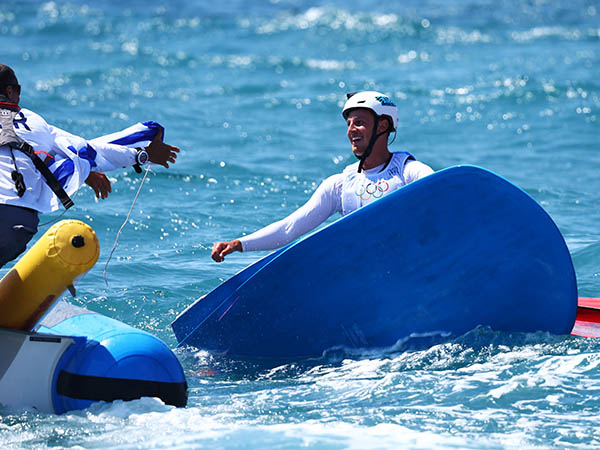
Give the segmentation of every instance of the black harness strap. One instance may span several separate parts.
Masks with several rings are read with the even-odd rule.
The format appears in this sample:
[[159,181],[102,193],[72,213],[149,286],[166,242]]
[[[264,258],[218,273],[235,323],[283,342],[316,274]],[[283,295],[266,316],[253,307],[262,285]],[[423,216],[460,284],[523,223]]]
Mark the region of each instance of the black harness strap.
[[51,190],[52,190],[59,199],[65,208],[68,209],[74,205],[74,203],[60,184],[56,178],[39,156],[35,154],[30,144],[24,142],[20,144],[16,144],[15,148],[26,154],[32,161],[37,170],[42,174]]

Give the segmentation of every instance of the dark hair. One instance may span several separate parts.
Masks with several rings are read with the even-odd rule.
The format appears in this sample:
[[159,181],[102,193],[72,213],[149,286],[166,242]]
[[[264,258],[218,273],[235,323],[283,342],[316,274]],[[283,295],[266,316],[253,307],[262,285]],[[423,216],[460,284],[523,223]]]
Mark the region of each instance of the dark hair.
[[18,85],[18,81],[16,76],[13,70],[8,66],[0,63],[0,92],[5,94],[7,86],[14,86]]

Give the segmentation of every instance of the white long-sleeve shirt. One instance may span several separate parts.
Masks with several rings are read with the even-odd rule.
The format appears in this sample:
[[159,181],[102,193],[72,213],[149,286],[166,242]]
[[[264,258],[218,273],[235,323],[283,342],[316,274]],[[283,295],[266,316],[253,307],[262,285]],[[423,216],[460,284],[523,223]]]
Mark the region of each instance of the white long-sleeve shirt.
[[384,164],[357,174],[357,163],[347,167],[344,172],[331,176],[324,181],[305,204],[288,216],[240,239],[243,251],[271,250],[282,247],[317,227],[336,212],[345,215],[409,183],[433,173],[432,169],[427,165],[413,159],[407,160],[405,153],[394,153],[391,161],[383,171]]
[[[139,123],[120,132],[94,139],[89,141],[48,124],[41,116],[27,109],[21,109],[13,121],[16,134],[31,145],[43,160],[49,156],[49,167],[69,196],[73,195],[81,186],[91,171],[108,171],[119,168],[135,165],[137,152],[134,147],[144,147],[149,144],[161,125],[151,122]],[[54,211],[60,207],[60,203],[29,157],[18,150],[13,150],[14,162],[9,146],[1,146],[0,151],[0,204],[5,204],[29,208],[43,213]],[[15,168],[15,163],[25,182],[26,190],[22,197],[18,196],[11,174]]]

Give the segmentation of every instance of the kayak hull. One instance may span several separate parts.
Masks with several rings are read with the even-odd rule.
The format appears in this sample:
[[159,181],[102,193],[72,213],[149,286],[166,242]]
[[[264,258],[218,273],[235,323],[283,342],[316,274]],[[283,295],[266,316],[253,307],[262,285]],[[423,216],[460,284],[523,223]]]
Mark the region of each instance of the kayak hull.
[[547,332],[569,335],[575,321],[577,306],[577,285],[571,258],[561,233],[543,208],[525,192],[492,172],[472,166],[461,166],[444,170],[402,188],[350,214],[249,267],[230,280],[186,310],[172,325],[179,343],[235,356],[265,358],[298,358],[321,356],[325,350],[337,347],[358,348],[388,347],[403,339],[435,333],[460,335],[478,326],[488,326],[497,331]]

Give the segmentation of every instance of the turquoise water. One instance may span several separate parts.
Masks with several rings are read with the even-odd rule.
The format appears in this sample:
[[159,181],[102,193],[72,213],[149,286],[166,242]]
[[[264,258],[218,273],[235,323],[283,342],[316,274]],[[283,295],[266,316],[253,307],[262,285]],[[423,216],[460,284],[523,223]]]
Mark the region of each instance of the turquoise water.
[[[95,202],[91,189],[81,189],[66,217],[88,221],[98,233],[102,250],[98,264],[78,285],[78,297],[71,301],[153,333],[175,347],[170,322],[187,306],[263,254],[236,254],[219,266],[208,257],[213,241],[234,238],[290,213],[307,199],[321,180],[352,162],[340,109],[346,92],[372,88],[391,94],[400,106],[400,128],[392,149],[406,149],[436,169],[467,163],[489,168],[523,188],[545,207],[564,235],[576,266],[580,296],[600,296],[600,147],[600,1],[491,1],[487,0],[403,2],[273,0],[269,2],[231,1],[223,5],[180,1],[60,2],[26,1],[0,5],[1,62],[13,66],[23,87],[21,104],[43,115],[51,123],[88,138],[107,133],[141,120],[156,120],[166,127],[166,141],[183,149],[176,166],[168,170],[159,167],[151,171],[107,269],[107,286],[103,276],[108,257],[142,179],[131,170],[112,172],[113,193],[107,200]],[[0,447],[5,448],[444,448],[503,449],[600,447],[600,342],[545,334],[508,334],[479,329],[450,342],[421,351],[405,353],[333,354],[311,363],[300,361],[275,368],[216,358],[202,351],[177,351],[190,383],[189,407],[177,410],[152,399],[95,405],[87,410],[58,416],[0,406]],[[54,221],[59,214],[42,216],[42,222]]]

